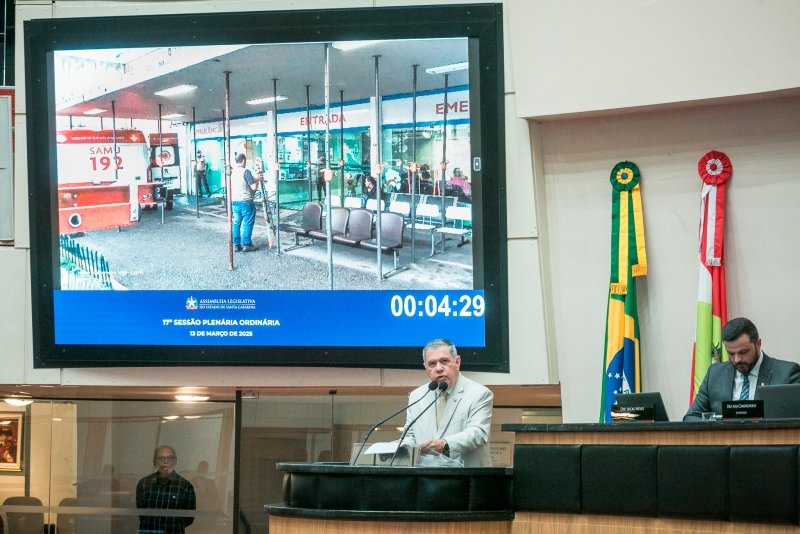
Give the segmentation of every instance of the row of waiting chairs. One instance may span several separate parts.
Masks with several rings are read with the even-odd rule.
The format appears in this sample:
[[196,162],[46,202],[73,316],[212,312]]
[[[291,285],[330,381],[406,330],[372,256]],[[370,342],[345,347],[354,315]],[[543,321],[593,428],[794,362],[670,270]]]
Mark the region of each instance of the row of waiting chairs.
[[[362,207],[360,196],[348,196],[342,197],[338,195],[331,195],[331,203],[332,207],[337,207],[358,208]],[[410,205],[412,201],[412,195],[408,193],[391,193],[381,198],[381,210],[383,211],[388,204],[389,208],[394,202],[404,202]],[[415,196],[416,205],[420,205],[433,204],[442,207],[442,197],[437,195],[420,194]],[[458,206],[458,197],[446,196],[444,199],[444,207],[454,206]],[[368,199],[366,208],[374,210],[377,206],[377,199]]]
[[[45,523],[44,505],[41,499],[31,496],[13,496],[5,499],[2,506],[5,511],[5,522],[0,514],[0,534],[78,534],[130,532],[135,532],[138,519],[133,516],[102,516],[86,515],[82,517],[75,513],[75,509],[86,504],[73,497],[64,498],[59,502],[56,523]],[[113,507],[123,507],[123,504],[111,502]],[[74,509],[67,512],[62,509]],[[13,511],[8,511],[10,507]]]
[[[343,207],[331,207],[331,240],[335,243],[374,250],[378,250],[378,240],[373,235],[373,212],[368,209],[359,207],[351,209]],[[295,234],[295,245],[286,249],[287,252],[300,247],[308,246],[315,240],[327,240],[328,236],[327,229],[323,227],[322,208],[317,202],[307,202],[301,211],[301,224],[285,224],[284,229]],[[394,269],[388,276],[402,270],[398,267],[399,251],[403,248],[404,218],[400,214],[388,212],[381,215],[380,250],[386,254],[392,254],[394,262]],[[300,237],[309,238],[307,242],[301,244]]]
[[[430,198],[435,198],[434,202],[417,204],[415,208],[415,218],[413,223],[414,231],[429,232],[431,241],[431,256],[435,255],[435,248],[436,236],[440,238],[443,253],[447,236],[458,237],[460,241],[457,246],[460,247],[469,242],[469,238],[472,233],[472,206],[459,206],[455,204],[447,205],[445,209],[445,216],[443,221],[441,211],[441,204],[437,202],[440,198],[424,195]],[[389,204],[388,212],[402,215],[406,221],[406,227],[412,228],[411,213],[411,204],[406,201],[396,199]],[[366,208],[374,212],[377,207],[377,199],[368,199]]]
[[[446,206],[443,225],[439,204],[420,204],[416,206],[416,219],[413,225],[415,230],[431,232],[431,255],[435,255],[435,235],[441,236],[442,251],[444,251],[446,237],[450,235],[460,237],[459,248],[468,242],[472,232],[472,210],[470,206]],[[405,201],[395,201],[389,207],[389,211],[401,214],[407,219],[411,219],[411,206]],[[413,224],[409,222],[405,225],[410,228]]]

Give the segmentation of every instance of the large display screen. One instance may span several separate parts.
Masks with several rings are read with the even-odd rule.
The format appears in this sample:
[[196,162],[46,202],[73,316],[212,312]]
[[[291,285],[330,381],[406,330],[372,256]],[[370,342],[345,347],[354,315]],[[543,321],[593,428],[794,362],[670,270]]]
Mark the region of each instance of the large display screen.
[[501,5],[481,5],[32,20],[25,25],[34,352],[35,367],[198,365],[336,366],[414,368],[421,364],[421,347],[432,338],[446,337],[458,346],[464,369],[508,372],[508,348],[502,25]]

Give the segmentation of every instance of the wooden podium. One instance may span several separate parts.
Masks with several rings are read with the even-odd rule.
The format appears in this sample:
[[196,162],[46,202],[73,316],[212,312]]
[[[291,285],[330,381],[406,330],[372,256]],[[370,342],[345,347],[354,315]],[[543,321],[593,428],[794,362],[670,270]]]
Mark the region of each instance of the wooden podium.
[[304,534],[309,532],[346,533],[357,531],[383,534],[422,531],[429,533],[510,533],[514,514],[512,507],[512,468],[451,468],[351,466],[345,463],[278,463],[277,468],[284,473],[283,503],[265,506],[269,516],[269,531],[274,534]]

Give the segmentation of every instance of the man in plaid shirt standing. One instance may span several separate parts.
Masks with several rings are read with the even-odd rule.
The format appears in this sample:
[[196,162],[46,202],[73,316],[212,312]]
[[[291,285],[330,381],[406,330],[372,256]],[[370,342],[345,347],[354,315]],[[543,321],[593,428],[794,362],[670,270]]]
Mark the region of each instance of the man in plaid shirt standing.
[[[155,449],[153,460],[156,472],[146,476],[138,481],[136,493],[136,504],[139,509],[147,508],[183,510],[196,510],[196,497],[194,489],[191,483],[175,472],[177,457],[175,450],[171,447],[162,445]],[[168,516],[140,516],[139,534],[184,534],[186,527],[192,524],[195,519],[191,516],[172,517]]]

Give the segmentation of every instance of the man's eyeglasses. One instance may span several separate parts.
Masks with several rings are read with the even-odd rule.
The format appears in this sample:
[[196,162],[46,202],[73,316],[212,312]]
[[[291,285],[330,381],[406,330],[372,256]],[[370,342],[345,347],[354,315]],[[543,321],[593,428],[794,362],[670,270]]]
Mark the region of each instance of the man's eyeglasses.
[[176,456],[164,456],[162,457],[154,457],[155,461],[165,463],[171,462],[176,460]]

